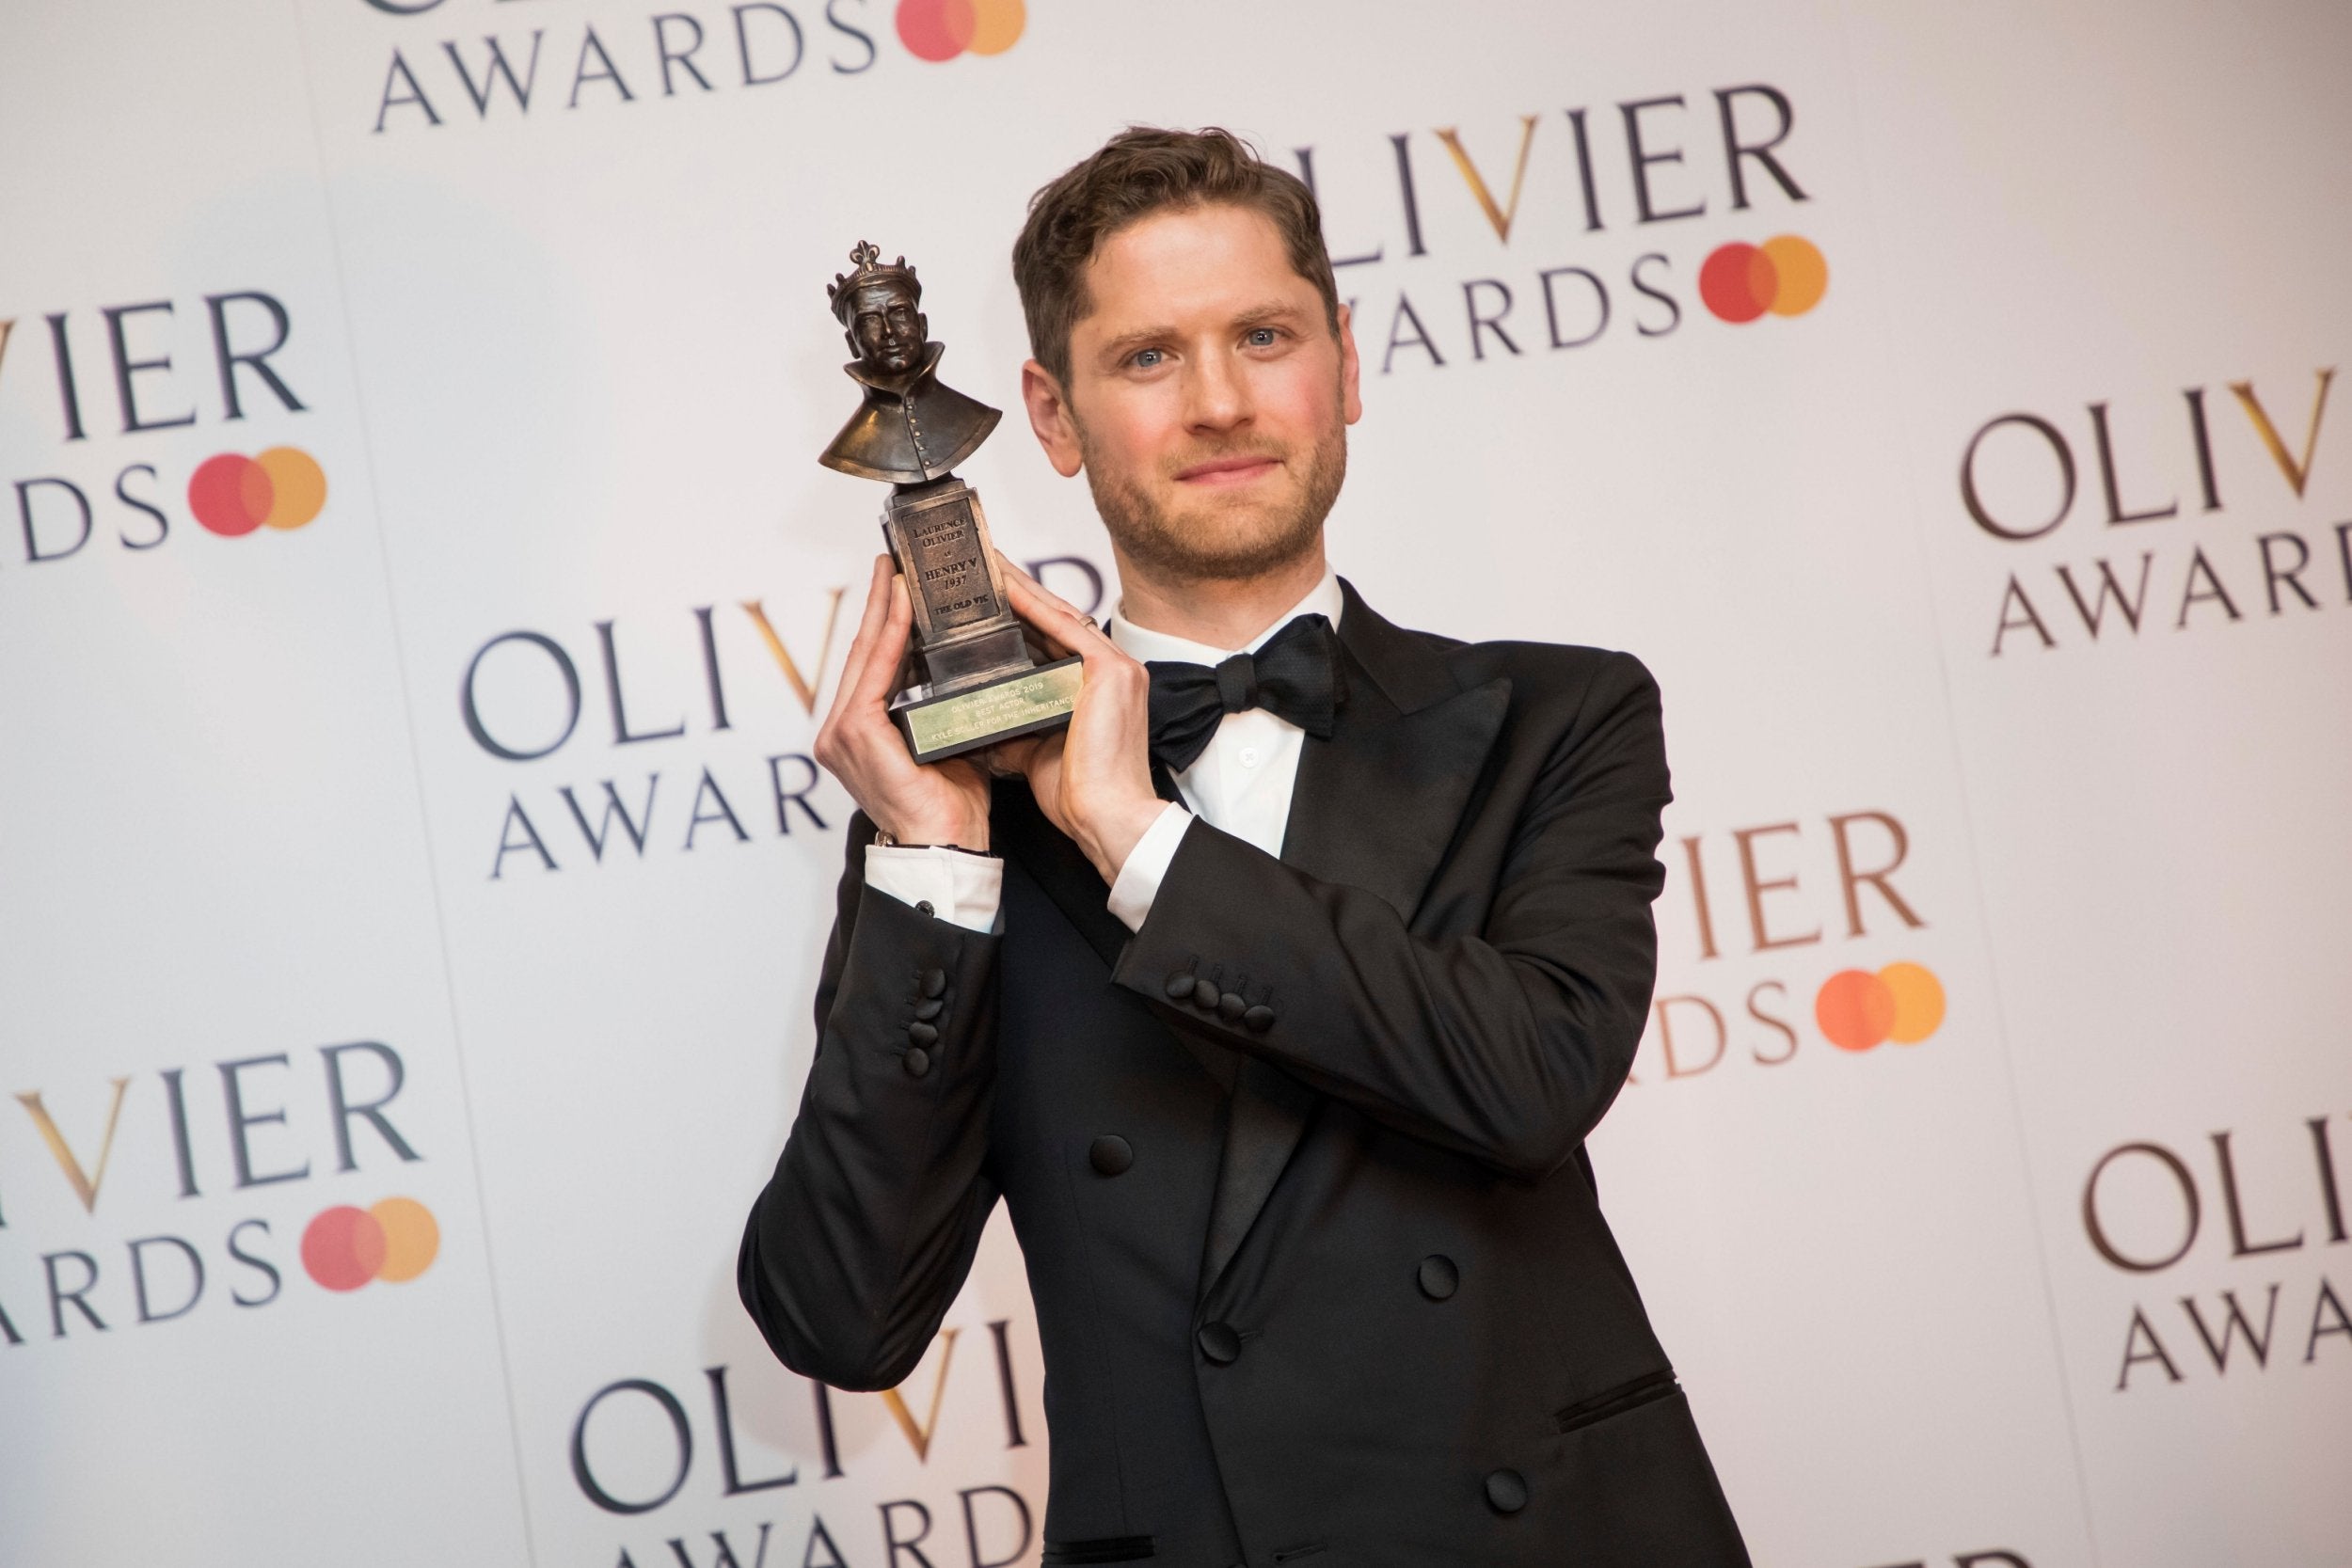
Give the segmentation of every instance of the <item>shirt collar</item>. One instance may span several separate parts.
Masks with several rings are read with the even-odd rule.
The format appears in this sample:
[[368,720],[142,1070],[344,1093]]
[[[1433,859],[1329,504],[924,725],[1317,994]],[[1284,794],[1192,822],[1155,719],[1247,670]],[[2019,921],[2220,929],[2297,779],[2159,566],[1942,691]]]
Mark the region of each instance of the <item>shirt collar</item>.
[[1299,602],[1277,617],[1243,649],[1222,649],[1136,626],[1116,617],[1108,629],[1113,641],[1120,650],[1140,662],[1183,662],[1214,666],[1237,652],[1254,652],[1284,626],[1301,614],[1323,613],[1336,629],[1343,610],[1343,595],[1336,574],[1327,567],[1322,578]]

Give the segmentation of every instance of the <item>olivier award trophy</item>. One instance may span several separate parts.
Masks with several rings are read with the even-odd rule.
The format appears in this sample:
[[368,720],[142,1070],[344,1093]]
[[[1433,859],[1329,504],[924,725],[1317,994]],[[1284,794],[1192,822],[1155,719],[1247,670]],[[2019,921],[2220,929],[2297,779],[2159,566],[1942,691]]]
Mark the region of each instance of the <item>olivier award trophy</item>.
[[862,241],[850,255],[854,268],[829,286],[833,308],[857,357],[844,369],[864,391],[861,405],[818,458],[826,467],[893,485],[880,519],[887,546],[909,589],[914,617],[909,657],[914,681],[891,700],[888,709],[917,761],[927,763],[1067,723],[1081,684],[1081,659],[1073,657],[1039,665],[1005,596],[978,496],[950,470],[984,443],[1001,412],[954,391],[935,378],[945,344],[930,341],[915,273],[903,260],[882,266],[877,249]]

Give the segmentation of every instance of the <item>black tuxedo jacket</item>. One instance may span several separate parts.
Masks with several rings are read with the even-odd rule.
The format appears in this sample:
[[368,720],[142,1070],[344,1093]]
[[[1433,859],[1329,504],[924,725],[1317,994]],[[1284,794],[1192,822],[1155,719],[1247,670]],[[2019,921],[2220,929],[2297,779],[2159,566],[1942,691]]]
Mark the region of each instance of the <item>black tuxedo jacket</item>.
[[870,822],[856,818],[816,1004],[820,1039],[796,1125],[745,1231],[738,1271],[743,1302],[787,1366],[842,1388],[892,1387],[918,1362],[964,1278],[985,1219],[1003,1196],[1021,1242],[1045,1352],[1052,1458],[1045,1564],[1151,1561],[1162,1568],[1450,1564],[1712,1568],[1748,1560],[1691,1415],[1598,1208],[1583,1141],[1627,1077],[1651,996],[1661,812],[1669,798],[1657,688],[1634,657],[1579,647],[1455,641],[1391,626],[1348,589],[1339,632],[1347,695],[1329,740],[1306,739],[1280,858],[1196,820],[1137,933],[1107,913],[1105,884],[1016,782],[996,791],[992,836],[1006,863],[1002,935],[975,933],[864,886]]

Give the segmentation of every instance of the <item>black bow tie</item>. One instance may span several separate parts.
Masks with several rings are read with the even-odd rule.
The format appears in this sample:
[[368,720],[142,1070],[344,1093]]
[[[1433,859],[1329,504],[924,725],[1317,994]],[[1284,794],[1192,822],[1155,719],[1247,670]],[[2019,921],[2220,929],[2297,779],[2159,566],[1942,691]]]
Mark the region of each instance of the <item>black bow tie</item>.
[[1234,654],[1213,668],[1197,663],[1151,661],[1147,666],[1152,680],[1149,703],[1152,756],[1174,773],[1189,768],[1208,745],[1225,714],[1261,707],[1323,739],[1332,735],[1337,706],[1346,696],[1336,657],[1337,637],[1327,617],[1316,612],[1295,617],[1253,654]]

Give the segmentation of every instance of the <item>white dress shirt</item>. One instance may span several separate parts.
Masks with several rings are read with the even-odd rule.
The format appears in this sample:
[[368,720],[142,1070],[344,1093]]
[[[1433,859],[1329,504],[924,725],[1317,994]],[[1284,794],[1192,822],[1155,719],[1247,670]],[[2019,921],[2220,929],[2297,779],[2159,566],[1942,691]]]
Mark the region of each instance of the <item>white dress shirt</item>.
[[[1306,732],[1262,707],[1224,715],[1205,750],[1175,780],[1184,803],[1169,802],[1130,852],[1109,890],[1108,908],[1130,930],[1140,929],[1194,815],[1273,855],[1281,849]],[[945,847],[873,847],[866,850],[866,884],[970,929],[996,929],[1001,903],[1002,861]],[[1343,599],[1336,576],[1327,570],[1316,587],[1243,649],[1218,649],[1114,619],[1108,632],[1116,645],[1139,662],[1190,662],[1213,667],[1236,652],[1254,652],[1298,614],[1322,613],[1337,627]]]

